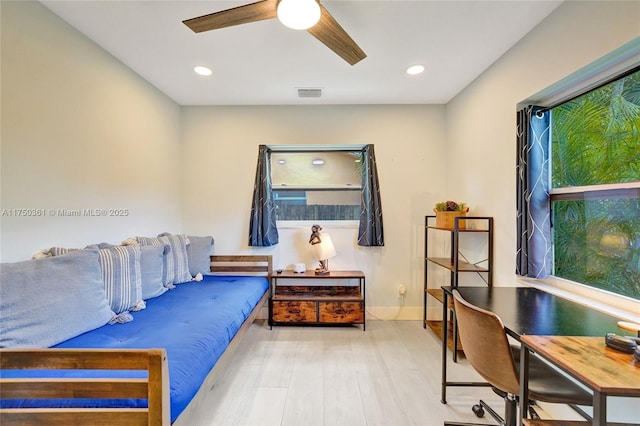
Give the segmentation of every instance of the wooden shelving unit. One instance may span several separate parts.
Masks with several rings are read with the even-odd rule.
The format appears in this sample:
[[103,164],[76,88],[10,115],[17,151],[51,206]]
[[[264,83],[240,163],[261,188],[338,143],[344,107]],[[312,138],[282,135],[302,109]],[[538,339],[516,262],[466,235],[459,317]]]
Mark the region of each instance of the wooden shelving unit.
[[[430,285],[429,272],[429,263],[433,264],[450,271],[450,286],[455,287],[459,285],[460,273],[475,273],[483,275],[488,286],[492,286],[493,276],[493,217],[478,217],[470,216],[455,218],[453,228],[440,228],[435,226],[435,216],[425,216],[424,279],[424,289],[423,326],[432,330],[438,337],[442,338],[444,329],[448,329],[448,347],[453,351],[453,328],[451,324],[454,316],[450,316],[447,326],[443,327],[443,320],[428,320],[427,313],[427,307],[428,297],[432,297],[442,304],[444,300],[443,289]],[[487,240],[487,258],[477,264],[470,263],[461,258],[459,247],[462,234],[481,233],[486,235]],[[450,234],[451,243],[449,257],[430,256],[429,243],[429,232],[446,232]],[[473,223],[473,228],[459,228],[459,220],[464,220],[467,224]],[[462,347],[458,341],[458,353],[454,354],[454,360],[462,354]],[[449,299],[448,311],[453,312],[453,302]]]

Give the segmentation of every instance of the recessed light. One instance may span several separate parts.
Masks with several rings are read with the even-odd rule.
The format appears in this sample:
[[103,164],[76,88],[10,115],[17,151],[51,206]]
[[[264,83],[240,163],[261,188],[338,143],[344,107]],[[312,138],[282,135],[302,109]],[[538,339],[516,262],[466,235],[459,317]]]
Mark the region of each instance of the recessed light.
[[422,73],[423,71],[424,73],[425,67],[422,65],[414,65],[407,68],[406,73],[410,75],[417,75]]
[[194,66],[194,71],[198,74],[204,76],[208,76],[212,75],[212,73],[211,69],[203,66],[196,66],[195,68]]
[[322,165],[326,162],[322,159],[314,159],[312,162],[313,165]]
[[284,164],[287,162],[283,159],[279,159],[278,162],[280,164]]

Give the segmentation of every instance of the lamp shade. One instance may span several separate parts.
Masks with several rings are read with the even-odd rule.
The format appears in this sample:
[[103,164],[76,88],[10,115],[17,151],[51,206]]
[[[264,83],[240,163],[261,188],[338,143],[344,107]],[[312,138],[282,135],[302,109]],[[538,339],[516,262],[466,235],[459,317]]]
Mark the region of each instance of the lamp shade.
[[277,15],[279,20],[286,26],[293,29],[300,30],[308,29],[313,26],[319,21],[321,14],[321,10],[317,0],[280,0],[277,7]]
[[336,253],[335,247],[329,234],[322,234],[321,239],[321,243],[315,245],[317,251],[317,255],[319,260],[325,260],[334,257]]

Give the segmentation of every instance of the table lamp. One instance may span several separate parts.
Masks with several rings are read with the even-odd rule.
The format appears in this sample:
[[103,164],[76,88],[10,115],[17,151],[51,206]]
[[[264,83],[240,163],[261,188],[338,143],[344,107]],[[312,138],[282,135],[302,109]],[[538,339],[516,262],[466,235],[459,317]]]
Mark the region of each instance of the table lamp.
[[335,247],[329,234],[322,234],[320,243],[313,245],[316,251],[317,256],[319,259],[320,267],[315,270],[315,275],[326,275],[330,273],[329,268],[328,259],[334,257],[336,253]]

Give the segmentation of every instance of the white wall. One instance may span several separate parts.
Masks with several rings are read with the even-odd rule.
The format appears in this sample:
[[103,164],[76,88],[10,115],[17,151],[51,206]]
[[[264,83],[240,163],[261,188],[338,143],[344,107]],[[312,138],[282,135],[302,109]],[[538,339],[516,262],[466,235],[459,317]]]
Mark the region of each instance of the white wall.
[[[180,107],[36,2],[0,2],[2,13],[1,208],[81,209],[88,208],[125,208],[130,212],[128,217],[1,217],[1,261],[24,260],[40,249],[54,245],[80,246],[99,241],[117,242],[133,234],[152,235],[164,231],[214,235],[217,253],[272,252],[277,268],[302,260],[314,267],[307,243],[309,227],[281,229],[281,244],[270,248],[247,247],[250,206],[258,144],[340,143],[375,144],[381,182],[386,244],[384,248],[363,248],[356,246],[356,227],[328,228],[340,253],[331,263],[332,268],[361,268],[368,276],[367,302],[371,311],[382,318],[422,318],[423,222],[435,202],[450,199],[468,202],[474,214],[496,217],[496,285],[514,284],[515,218],[515,105],[640,34],[640,2],[568,2],[563,4],[448,105],[280,107]],[[397,290],[399,283],[407,286],[406,308],[400,311]]]
[[[38,250],[56,245],[76,247],[103,241],[118,243],[124,238],[134,235],[153,235],[165,231],[180,231],[181,222],[180,167],[180,107],[99,47],[58,18],[37,2],[12,2],[2,1],[1,106],[1,178],[1,207],[5,214],[1,218],[1,258],[3,262],[28,259]],[[61,217],[52,209],[129,209],[126,217]],[[14,217],[7,209],[44,209],[44,217]]]
[[476,213],[494,216],[496,228],[495,241],[495,285],[509,286],[515,284],[516,199],[515,172],[516,146],[516,104],[524,100],[640,35],[640,2],[616,2],[566,1],[515,46],[446,106],[447,164],[456,164],[464,173],[448,171],[448,192],[474,206]]
[[[216,253],[256,252],[274,254],[274,267],[284,268],[298,261],[306,262],[309,268],[315,267],[308,245],[310,230],[308,226],[280,229],[280,244],[269,248],[248,248],[249,217],[259,144],[375,144],[384,215],[385,247],[357,247],[357,227],[333,227],[327,223],[321,224],[331,235],[339,255],[329,261],[333,269],[360,269],[366,273],[368,310],[383,318],[412,316],[419,319],[422,311],[422,227],[424,216],[443,195],[444,178],[444,106],[362,106],[185,107],[183,111],[183,162],[185,170],[183,188],[183,228],[186,233],[211,234],[216,238]],[[400,282],[408,288],[405,304],[413,308],[400,311],[397,289]]]

